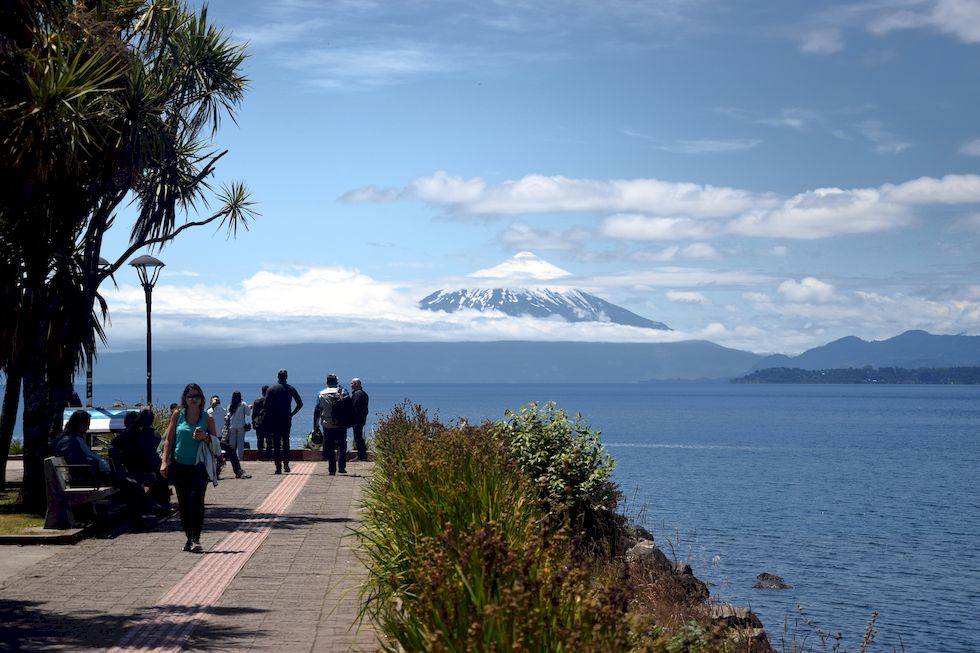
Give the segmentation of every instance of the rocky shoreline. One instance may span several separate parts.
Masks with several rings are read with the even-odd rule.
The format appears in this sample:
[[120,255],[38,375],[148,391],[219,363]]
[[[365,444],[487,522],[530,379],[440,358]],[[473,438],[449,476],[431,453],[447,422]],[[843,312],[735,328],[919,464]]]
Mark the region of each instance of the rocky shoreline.
[[[700,611],[705,619],[716,627],[728,630],[735,641],[750,642],[751,650],[761,653],[775,653],[762,622],[750,608],[736,606],[729,603],[711,602],[709,585],[695,576],[690,565],[683,561],[673,562],[656,544],[651,534],[643,529],[637,529],[637,536],[626,549],[623,557],[632,572],[651,571],[658,574],[665,582],[668,597],[678,603]],[[781,577],[764,572],[759,575],[755,587],[766,589],[789,589]]]

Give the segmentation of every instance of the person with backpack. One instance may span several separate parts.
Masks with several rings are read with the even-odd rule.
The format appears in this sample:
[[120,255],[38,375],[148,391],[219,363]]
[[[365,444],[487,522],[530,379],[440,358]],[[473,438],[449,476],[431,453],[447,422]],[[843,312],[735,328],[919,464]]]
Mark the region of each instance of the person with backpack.
[[336,475],[338,468],[341,474],[346,474],[347,450],[347,431],[353,420],[353,405],[348,391],[339,384],[337,374],[331,373],[326,376],[327,387],[320,391],[314,412],[313,423],[314,431],[319,431],[322,427],[323,439],[322,459],[328,462],[328,475]]
[[369,398],[367,393],[363,389],[361,379],[356,377],[351,380],[351,395],[353,410],[352,429],[353,427],[353,439],[358,461],[368,461],[366,443],[363,432],[369,412]]

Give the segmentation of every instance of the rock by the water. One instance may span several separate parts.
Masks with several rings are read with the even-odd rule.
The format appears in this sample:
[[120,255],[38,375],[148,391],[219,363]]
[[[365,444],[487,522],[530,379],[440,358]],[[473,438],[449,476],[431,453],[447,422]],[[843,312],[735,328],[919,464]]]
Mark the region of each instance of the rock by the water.
[[757,581],[753,586],[754,588],[779,590],[792,588],[792,586],[785,583],[784,579],[777,575],[771,574],[767,572],[761,572],[757,577]]
[[658,568],[666,570],[672,569],[673,565],[667,557],[655,544],[652,540],[644,539],[638,542],[635,546],[626,551],[625,557],[627,562],[637,562],[641,560],[651,562]]
[[768,652],[773,651],[762,622],[750,608],[736,606],[724,603],[711,605],[711,617],[717,623],[723,624],[726,628],[731,629],[736,636],[736,641],[748,641],[751,651]]

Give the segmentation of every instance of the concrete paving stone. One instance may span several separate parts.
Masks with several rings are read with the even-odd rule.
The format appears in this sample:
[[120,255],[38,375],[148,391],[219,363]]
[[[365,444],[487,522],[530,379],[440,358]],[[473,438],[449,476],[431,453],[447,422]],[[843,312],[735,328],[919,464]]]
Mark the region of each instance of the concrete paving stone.
[[[349,526],[357,516],[360,493],[370,476],[328,477],[323,464],[318,462],[288,511],[269,531],[265,540],[232,580],[186,643],[184,650],[235,651],[377,650],[374,629],[357,626],[359,584],[365,575],[352,551],[357,544]],[[178,516],[159,523],[155,530],[144,533],[126,533],[110,539],[86,540],[72,547],[26,547],[28,554],[16,556],[17,547],[10,547],[0,570],[0,600],[4,609],[6,646],[12,650],[76,651],[105,650],[143,616],[155,614],[151,608],[204,558],[180,552],[183,540]],[[289,476],[271,476],[272,464],[258,462],[247,467],[255,477],[244,482],[226,480],[208,491],[204,545],[209,549],[246,523],[259,505]]]

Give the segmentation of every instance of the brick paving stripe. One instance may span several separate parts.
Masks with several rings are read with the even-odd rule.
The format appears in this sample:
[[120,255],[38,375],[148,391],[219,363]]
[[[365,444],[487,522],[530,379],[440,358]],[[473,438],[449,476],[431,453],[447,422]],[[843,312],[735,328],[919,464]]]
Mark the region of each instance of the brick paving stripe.
[[201,559],[147,614],[131,626],[117,644],[109,650],[113,653],[149,652],[159,653],[179,650],[195,628],[207,615],[208,609],[215,605],[238,573],[270,533],[273,524],[285,514],[313,473],[315,463],[297,463],[292,473],[288,474],[256,509],[252,517],[246,519],[229,535],[203,555]]

